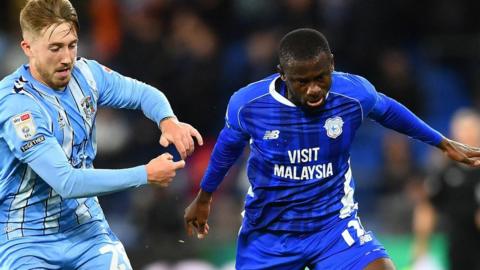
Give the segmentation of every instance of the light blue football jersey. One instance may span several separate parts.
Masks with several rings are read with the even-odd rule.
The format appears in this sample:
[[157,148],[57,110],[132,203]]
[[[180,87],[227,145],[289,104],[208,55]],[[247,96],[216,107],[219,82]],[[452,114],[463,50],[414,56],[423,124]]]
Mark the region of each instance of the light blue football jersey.
[[104,222],[105,218],[96,196],[145,184],[147,180],[144,166],[118,170],[108,170],[92,169],[96,152],[95,129],[95,117],[99,106],[105,106],[117,108],[141,109],[147,117],[159,124],[161,119],[174,115],[164,94],[150,86],[117,73],[92,60],[78,58],[72,71],[72,78],[64,91],[54,90],[33,78],[28,65],[24,65],[0,82],[0,243],[25,236],[49,235],[66,231],[81,225],[97,221]]
[[317,231],[348,217],[354,216],[358,207],[354,198],[355,182],[350,164],[350,148],[356,132],[364,120],[369,117],[388,127],[392,128],[435,146],[444,138],[424,123],[399,103],[376,91],[372,84],[361,76],[333,71],[331,88],[322,107],[315,110],[307,110],[294,104],[285,97],[285,83],[276,74],[242,88],[233,95],[228,105],[225,127],[221,132],[201,184],[202,189],[209,192],[214,192],[228,169],[242,152],[245,145],[249,142],[250,150],[247,167],[247,174],[251,187],[246,196],[244,221],[242,231],[261,229],[276,231],[307,232]]

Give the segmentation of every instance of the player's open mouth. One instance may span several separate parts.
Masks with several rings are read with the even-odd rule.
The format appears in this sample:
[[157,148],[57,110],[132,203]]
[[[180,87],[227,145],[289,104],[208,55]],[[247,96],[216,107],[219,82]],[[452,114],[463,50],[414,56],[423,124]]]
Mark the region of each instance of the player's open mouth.
[[312,107],[316,107],[321,105],[323,102],[324,98],[322,98],[324,97],[320,98],[316,100],[310,100],[306,102],[308,106]]
[[61,77],[65,77],[69,75],[70,69],[71,68],[65,68],[63,69],[58,70],[55,72],[61,76]]

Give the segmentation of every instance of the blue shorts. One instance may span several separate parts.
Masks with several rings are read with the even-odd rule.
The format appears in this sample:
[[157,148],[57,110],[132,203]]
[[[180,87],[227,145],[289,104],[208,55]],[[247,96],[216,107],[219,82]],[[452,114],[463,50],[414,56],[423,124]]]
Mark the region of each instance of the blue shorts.
[[372,233],[364,230],[358,218],[354,216],[339,221],[329,228],[316,232],[301,233],[293,232],[255,231],[245,233],[240,231],[237,247],[236,268],[241,270],[272,269],[279,270],[304,269],[308,267],[312,270],[328,269],[337,270],[350,270],[363,269],[370,263],[377,259],[389,257],[384,248],[374,237]]
[[0,269],[14,269],[18,270],[37,269],[94,269],[107,270],[112,269],[127,270],[132,268],[126,254],[123,246],[105,223],[96,221],[88,224],[84,224],[72,230],[62,233],[43,236],[32,236],[20,237],[0,244]]

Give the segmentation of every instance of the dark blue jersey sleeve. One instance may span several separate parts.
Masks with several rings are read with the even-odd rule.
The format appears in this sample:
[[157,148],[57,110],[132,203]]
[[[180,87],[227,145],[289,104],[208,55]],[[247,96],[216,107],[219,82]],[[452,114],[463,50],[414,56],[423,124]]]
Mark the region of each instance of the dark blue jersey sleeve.
[[339,89],[348,89],[351,91],[345,93],[350,97],[356,99],[360,103],[363,117],[367,116],[384,126],[411,137],[434,146],[438,145],[442,141],[443,136],[420,119],[407,108],[395,100],[377,91],[373,85],[366,79],[361,76],[337,72],[337,77]]
[[250,136],[242,129],[241,118],[242,99],[238,94],[234,94],[229,103],[225,119],[226,124],[218,136],[215,146],[206,171],[201,182],[201,188],[208,192],[214,192],[221,182],[230,168],[242,153],[245,146]]
[[382,125],[386,127],[431,145],[436,146],[445,138],[437,131],[432,128],[419,118],[406,107],[395,100],[380,93],[378,93],[375,105],[370,112],[368,116]]

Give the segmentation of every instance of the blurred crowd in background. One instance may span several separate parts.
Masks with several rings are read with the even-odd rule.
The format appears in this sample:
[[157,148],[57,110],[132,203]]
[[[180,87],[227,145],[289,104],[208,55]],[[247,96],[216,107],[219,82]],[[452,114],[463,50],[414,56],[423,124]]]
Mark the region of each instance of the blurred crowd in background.
[[[223,118],[230,95],[243,86],[275,72],[277,63],[276,47],[280,38],[294,28],[311,27],[323,32],[329,41],[335,60],[336,70],[362,75],[375,85],[377,90],[401,102],[443,134],[449,135],[449,122],[456,110],[466,107],[480,109],[480,2],[473,0],[452,1],[446,0],[361,0],[78,0],[72,2],[78,11],[81,25],[79,49],[79,56],[94,59],[118,72],[153,85],[165,93],[180,120],[191,124],[201,132],[207,143],[187,159],[187,167],[179,173],[172,185],[166,189],[149,187],[101,197],[100,201],[112,228],[123,242],[135,269],[232,269],[236,235],[240,226],[244,195],[248,187],[244,168],[245,158],[239,160],[215,195],[210,225],[210,235],[202,241],[185,236],[182,212],[195,195],[218,133],[224,124]],[[427,196],[423,182],[444,164],[440,151],[383,128],[367,119],[358,133],[352,152],[352,165],[356,182],[356,196],[364,226],[388,241],[398,236],[411,235],[413,212],[416,204]],[[120,168],[143,164],[164,151],[158,144],[159,130],[139,112],[102,109],[97,116],[98,157],[95,164],[96,168]],[[25,0],[7,0],[0,4],[0,77],[8,74],[27,61],[19,46],[21,38],[17,15]],[[476,199],[480,200],[480,185]]]

